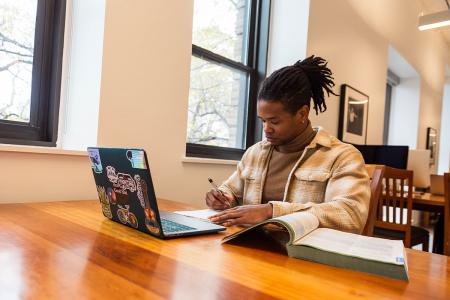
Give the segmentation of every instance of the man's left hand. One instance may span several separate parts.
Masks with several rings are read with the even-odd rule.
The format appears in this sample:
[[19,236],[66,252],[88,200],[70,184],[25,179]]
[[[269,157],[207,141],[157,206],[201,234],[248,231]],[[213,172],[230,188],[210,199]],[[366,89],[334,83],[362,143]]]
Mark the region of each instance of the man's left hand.
[[272,205],[269,203],[265,204],[253,205],[247,205],[234,207],[226,210],[220,213],[209,218],[211,222],[222,225],[228,227],[228,226],[244,224],[255,224],[270,218],[272,218]]

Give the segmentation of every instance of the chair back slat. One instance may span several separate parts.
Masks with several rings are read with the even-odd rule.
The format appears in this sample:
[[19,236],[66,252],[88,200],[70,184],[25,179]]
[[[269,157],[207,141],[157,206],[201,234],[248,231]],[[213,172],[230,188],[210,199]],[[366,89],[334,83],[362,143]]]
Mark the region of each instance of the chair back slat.
[[369,204],[369,208],[367,221],[362,234],[368,236],[373,236],[373,231],[378,207],[378,203],[381,192],[382,181],[384,172],[384,166],[382,165],[366,164],[365,166],[368,174],[370,178],[370,184],[371,194]]
[[[406,247],[410,247],[411,243],[411,222],[412,200],[413,173],[412,171],[397,169],[389,167],[385,167],[384,172],[382,190],[380,197],[379,205],[377,210],[375,226],[378,227],[393,230],[401,231],[405,233],[405,238],[404,242]],[[406,216],[405,213],[405,207],[406,209]]]
[[443,251],[444,255],[450,256],[450,230],[449,232],[450,224],[450,173],[445,173],[444,176],[444,197],[445,201],[444,208],[444,240]]
[[[400,211],[403,212],[405,207],[404,203],[405,202],[401,201],[399,207]],[[400,224],[403,224],[405,220],[404,219],[404,214],[402,213],[400,213]],[[403,178],[402,181],[401,185],[404,186],[405,186],[405,181]],[[408,196],[403,193],[403,197]]]

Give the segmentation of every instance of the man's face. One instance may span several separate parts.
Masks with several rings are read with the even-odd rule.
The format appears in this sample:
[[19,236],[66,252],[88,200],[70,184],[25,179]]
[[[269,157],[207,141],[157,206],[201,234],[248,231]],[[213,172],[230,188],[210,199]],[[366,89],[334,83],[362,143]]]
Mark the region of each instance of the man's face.
[[296,114],[292,114],[284,109],[283,103],[276,101],[271,101],[259,100],[257,103],[257,114],[263,123],[263,129],[268,142],[275,146],[287,144],[291,141],[303,131],[307,124],[307,116],[310,109],[306,106],[302,107]]

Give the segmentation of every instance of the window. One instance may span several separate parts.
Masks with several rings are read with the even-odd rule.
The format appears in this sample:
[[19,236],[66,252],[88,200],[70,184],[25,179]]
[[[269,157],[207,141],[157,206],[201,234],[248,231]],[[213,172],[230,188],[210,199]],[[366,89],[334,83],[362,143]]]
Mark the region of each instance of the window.
[[193,38],[188,118],[186,155],[190,156],[229,159],[239,159],[248,147],[261,139],[261,125],[256,117],[256,101],[258,85],[265,78],[270,1],[258,0],[194,0]]
[[387,146],[389,139],[389,132],[390,118],[391,110],[392,96],[393,90],[400,82],[400,77],[395,74],[395,73],[388,69],[387,74],[386,92],[385,99],[385,106],[384,121],[383,140],[383,144]]
[[46,146],[55,146],[56,144],[62,58],[65,11],[65,0],[0,0],[0,139],[0,143],[23,144]]

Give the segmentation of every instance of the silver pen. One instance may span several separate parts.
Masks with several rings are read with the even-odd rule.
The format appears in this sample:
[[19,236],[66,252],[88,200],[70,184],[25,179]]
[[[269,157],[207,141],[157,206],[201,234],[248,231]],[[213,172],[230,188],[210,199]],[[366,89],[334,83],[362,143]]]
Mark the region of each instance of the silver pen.
[[215,190],[221,194],[221,195],[225,197],[226,203],[227,203],[230,208],[231,206],[231,205],[227,198],[225,196],[223,192],[223,191],[220,190],[213,180],[214,179],[208,178],[208,180]]

